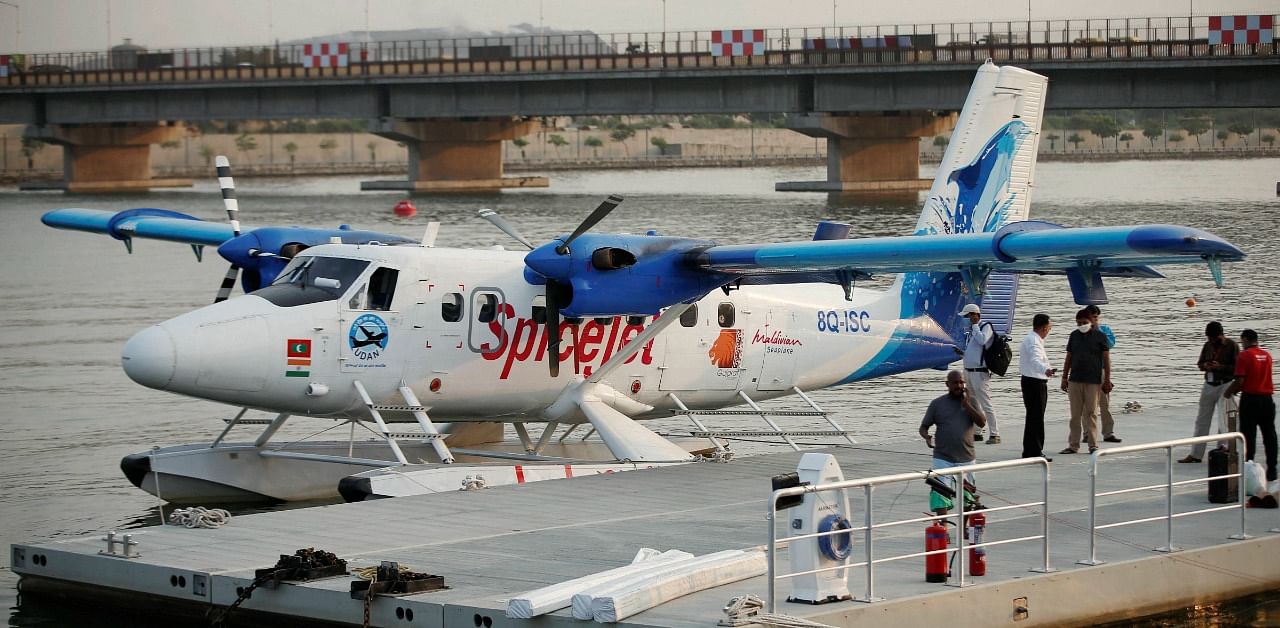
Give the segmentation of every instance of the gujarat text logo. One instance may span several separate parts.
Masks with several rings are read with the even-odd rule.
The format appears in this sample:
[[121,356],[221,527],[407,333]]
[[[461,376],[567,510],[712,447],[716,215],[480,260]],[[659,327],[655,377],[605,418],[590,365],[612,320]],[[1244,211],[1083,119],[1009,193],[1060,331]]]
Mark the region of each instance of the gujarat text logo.
[[386,324],[379,316],[372,314],[363,314],[354,321],[349,331],[349,345],[354,356],[362,360],[373,360],[379,357],[388,344],[388,328]]

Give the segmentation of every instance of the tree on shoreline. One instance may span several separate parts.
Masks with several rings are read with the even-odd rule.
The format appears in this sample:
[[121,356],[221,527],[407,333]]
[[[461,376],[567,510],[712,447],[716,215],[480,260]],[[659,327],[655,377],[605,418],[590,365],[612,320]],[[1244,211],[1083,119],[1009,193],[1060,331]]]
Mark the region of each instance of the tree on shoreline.
[[369,151],[371,163],[377,164],[376,153],[377,143],[372,141],[371,141],[366,144],[366,147]]
[[629,149],[626,143],[627,140],[635,135],[635,130],[625,125],[621,125],[610,133],[610,137],[612,141],[620,143],[624,149],[624,153],[629,157]]
[[1067,139],[1068,142],[1073,144],[1075,149],[1078,150],[1079,148],[1079,144],[1085,141],[1083,137],[1077,133],[1072,133]]
[[242,160],[246,163],[251,163],[248,154],[251,151],[256,150],[257,147],[256,138],[247,132],[243,132],[235,138],[234,142],[236,147],[242,154]]
[[1237,135],[1241,138],[1245,147],[1248,147],[1248,135],[1254,131],[1253,127],[1249,124],[1244,122],[1237,122],[1228,126],[1228,131]]
[[547,142],[553,145],[557,158],[560,156],[559,151],[561,147],[566,145],[569,143],[563,136],[556,134],[548,136]]
[[283,145],[283,148],[289,156],[290,164],[292,166],[294,165],[296,157],[295,154],[299,148],[297,144],[291,141]]
[[209,145],[201,145],[198,152],[205,161],[206,167],[211,165],[215,152]]
[[664,137],[659,136],[655,136],[650,139],[650,143],[658,149],[660,155],[665,155],[668,144]]
[[1124,141],[1126,145],[1126,150],[1129,150],[1131,147],[1131,140],[1135,139],[1133,135],[1127,132],[1126,132],[1119,135],[1117,142]]
[[333,151],[337,146],[336,140],[332,138],[325,138],[317,145],[326,155],[330,163],[334,163]]
[[592,148],[593,153],[593,157],[598,157],[598,148],[603,146],[603,142],[598,136],[589,136],[583,140],[583,145]]
[[1267,144],[1269,148],[1273,147],[1276,140],[1276,136],[1269,134],[1261,135],[1260,142]]
[[1215,135],[1220,142],[1220,147],[1225,148],[1225,142],[1229,136],[1229,132],[1226,130],[1218,130]]
[[1189,135],[1196,138],[1197,147],[1201,147],[1200,135],[1209,130],[1210,126],[1209,122],[1205,119],[1201,118],[1187,118],[1181,121],[1182,128]]
[[1050,142],[1051,146],[1050,149],[1051,151],[1055,150],[1057,140],[1061,139],[1061,136],[1055,133],[1051,133],[1045,136]]
[[512,144],[517,147],[520,151],[522,161],[526,159],[525,147],[528,146],[528,141],[523,138],[516,138],[512,140]]
[[1157,121],[1149,121],[1143,128],[1142,133],[1150,142],[1153,149],[1154,147],[1154,141],[1162,135],[1165,129]]
[[1168,136],[1168,141],[1172,143],[1178,144],[1185,140],[1184,136],[1179,133],[1173,133]]

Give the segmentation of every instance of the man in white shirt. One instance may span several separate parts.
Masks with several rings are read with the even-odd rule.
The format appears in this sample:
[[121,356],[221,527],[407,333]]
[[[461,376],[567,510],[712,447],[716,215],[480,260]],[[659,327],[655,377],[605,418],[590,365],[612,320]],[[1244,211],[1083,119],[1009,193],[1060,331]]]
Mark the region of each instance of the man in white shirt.
[[1044,419],[1048,396],[1047,380],[1055,374],[1055,370],[1050,365],[1043,342],[1052,327],[1048,314],[1039,313],[1033,316],[1033,330],[1027,333],[1020,346],[1019,359],[1022,398],[1026,412],[1022,449],[1022,457],[1026,458],[1043,456],[1044,434]]
[[[985,364],[984,351],[994,341],[995,332],[993,326],[988,322],[981,321],[981,314],[979,306],[975,304],[967,304],[959,315],[967,318],[971,324],[963,356],[964,376],[967,389],[980,410],[985,415],[990,435],[986,444],[999,444],[1001,440],[995,413],[991,400],[989,383],[992,376]],[[981,431],[975,431],[975,440],[981,440]]]

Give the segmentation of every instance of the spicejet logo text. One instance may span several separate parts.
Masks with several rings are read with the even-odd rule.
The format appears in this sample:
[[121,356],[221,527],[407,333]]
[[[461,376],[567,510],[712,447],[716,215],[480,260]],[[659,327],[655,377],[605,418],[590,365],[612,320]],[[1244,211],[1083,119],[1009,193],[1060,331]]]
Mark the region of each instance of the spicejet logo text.
[[[593,369],[605,363],[643,330],[645,325],[626,324],[622,317],[614,316],[605,324],[592,319],[576,325],[561,320],[558,331],[561,338],[560,359],[562,365],[574,364],[581,367],[583,376],[589,376]],[[515,362],[543,362],[548,343],[547,326],[528,318],[516,318],[514,306],[504,303],[498,307],[506,317],[506,326],[497,319],[488,323],[489,329],[497,340],[495,349],[480,353],[488,361],[504,360],[499,379],[508,379]],[[626,364],[632,363],[638,354],[643,365],[652,364],[652,339],[626,360]],[[486,348],[494,345],[485,342],[481,347]]]

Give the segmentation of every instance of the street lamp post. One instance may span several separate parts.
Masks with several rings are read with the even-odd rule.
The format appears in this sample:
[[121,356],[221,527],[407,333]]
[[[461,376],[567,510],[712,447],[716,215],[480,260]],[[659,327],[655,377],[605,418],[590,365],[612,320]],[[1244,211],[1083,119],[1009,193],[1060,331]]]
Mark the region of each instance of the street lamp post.
[[21,34],[20,11],[20,6],[14,3],[0,0],[0,4],[14,8],[15,12],[15,52],[21,52]]

